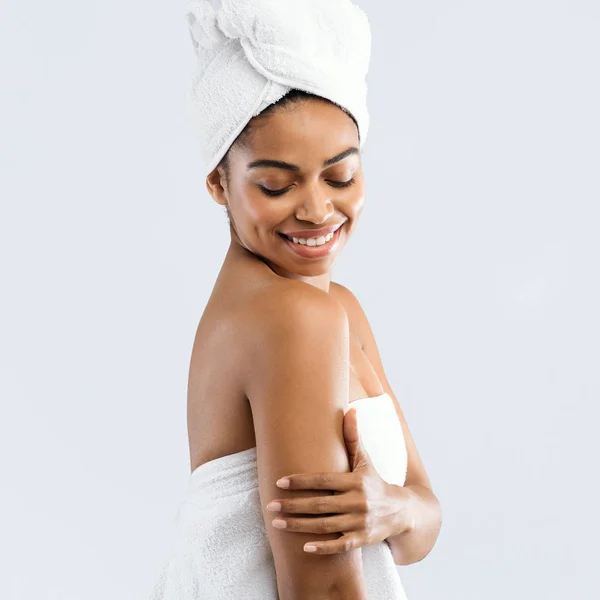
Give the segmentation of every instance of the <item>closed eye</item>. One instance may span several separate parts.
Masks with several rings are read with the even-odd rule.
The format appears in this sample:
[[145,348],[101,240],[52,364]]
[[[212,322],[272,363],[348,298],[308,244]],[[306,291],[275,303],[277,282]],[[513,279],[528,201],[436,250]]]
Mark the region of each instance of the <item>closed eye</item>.
[[355,179],[351,178],[350,180],[342,182],[334,181],[328,181],[328,183],[334,187],[348,187],[355,183]]
[[[266,195],[271,196],[280,196],[286,193],[290,189],[290,187],[277,190],[272,190],[261,185],[257,185]],[[351,178],[350,180],[341,182],[337,181],[328,180],[329,185],[336,188],[342,188],[349,187],[355,183],[355,178]]]

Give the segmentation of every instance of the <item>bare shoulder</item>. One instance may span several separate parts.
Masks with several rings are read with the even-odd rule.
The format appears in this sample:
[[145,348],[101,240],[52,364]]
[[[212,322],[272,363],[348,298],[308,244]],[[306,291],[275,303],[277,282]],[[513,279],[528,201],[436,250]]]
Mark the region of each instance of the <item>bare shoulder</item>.
[[[337,390],[346,387],[348,377],[343,368],[349,369],[349,327],[347,314],[342,304],[328,293],[303,282],[289,280],[281,285],[275,285],[264,288],[247,303],[244,322],[247,337],[251,340],[247,347],[250,368],[247,392],[251,404],[259,398],[266,396],[276,400],[278,394],[264,394],[268,387],[288,390],[292,381],[304,389],[321,386],[322,390]],[[324,396],[328,402],[342,406],[348,398],[335,392],[334,396]],[[323,365],[336,366],[333,373]],[[319,368],[310,368],[318,363]]]
[[335,300],[331,295],[311,285],[299,281],[289,280],[283,280],[271,285],[269,289],[264,289],[262,294],[256,295],[255,301],[267,304],[270,308],[275,309],[277,315],[289,310],[303,314],[315,309],[318,311],[331,311],[340,310],[339,301]]
[[244,326],[252,337],[256,349],[265,349],[265,344],[273,346],[277,349],[285,351],[287,344],[299,335],[339,335],[348,329],[348,318],[343,305],[329,294],[309,284],[292,280],[287,280],[266,286],[252,296],[246,304],[244,311]]
[[345,286],[339,283],[331,281],[330,285],[330,289],[333,297],[337,299],[344,304],[344,306],[353,310],[362,309],[358,300],[354,293],[349,289]]
[[317,356],[323,364],[340,364],[348,360],[349,329],[348,316],[342,304],[328,293],[303,282],[289,280],[265,288],[248,302],[245,310],[244,334],[248,368],[245,386],[248,398],[251,404],[264,394],[255,393],[258,387],[263,387],[265,383],[262,379],[268,375],[269,379],[289,378],[287,373],[288,369],[298,368],[299,363],[305,367]]

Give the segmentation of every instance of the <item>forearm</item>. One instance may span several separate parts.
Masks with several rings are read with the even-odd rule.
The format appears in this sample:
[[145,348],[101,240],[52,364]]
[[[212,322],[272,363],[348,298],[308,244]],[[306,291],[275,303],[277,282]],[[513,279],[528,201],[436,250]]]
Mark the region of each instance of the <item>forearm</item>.
[[[395,565],[408,565],[419,561],[426,557],[433,547],[438,537],[442,522],[442,515],[440,503],[434,493],[428,488],[418,485],[408,485],[403,487],[392,485],[392,494],[395,488],[397,493],[404,494],[409,490],[411,499],[404,512],[396,512],[397,524],[394,528],[395,533],[386,539],[394,558]],[[407,520],[411,523],[407,530],[406,525]]]

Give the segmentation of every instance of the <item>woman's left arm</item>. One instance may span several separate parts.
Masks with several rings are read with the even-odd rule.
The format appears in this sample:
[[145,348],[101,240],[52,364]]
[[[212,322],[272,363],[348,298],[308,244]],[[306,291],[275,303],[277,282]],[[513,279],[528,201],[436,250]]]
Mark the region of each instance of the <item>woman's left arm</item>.
[[283,527],[290,532],[340,532],[343,536],[334,540],[311,544],[318,555],[342,552],[366,545],[387,541],[396,565],[407,565],[421,560],[431,551],[438,537],[442,521],[441,507],[432,487],[399,404],[392,391],[386,377],[370,325],[357,299],[348,289],[332,281],[331,286],[336,298],[343,304],[357,331],[364,351],[376,372],[384,389],[392,398],[403,431],[407,452],[407,475],[403,486],[388,483],[381,478],[360,442],[355,409],[349,409],[344,418],[343,431],[351,468],[351,473],[301,473],[287,476],[288,483],[284,486],[277,482],[278,487],[308,490],[331,490],[334,495],[306,498],[273,500],[266,508],[280,514],[273,521],[274,527]]
[[364,311],[358,300],[351,291],[341,285],[332,283],[343,298],[347,310],[351,310],[363,350],[375,370],[384,389],[393,400],[397,415],[401,424],[406,444],[408,460],[407,473],[404,486],[391,485],[392,493],[402,499],[409,491],[411,499],[408,511],[412,525],[406,530],[401,513],[397,513],[396,533],[386,538],[397,565],[407,565],[421,560],[427,556],[435,544],[440,532],[442,521],[442,513],[440,503],[433,491],[432,486],[403,413],[387,379],[372,329]]

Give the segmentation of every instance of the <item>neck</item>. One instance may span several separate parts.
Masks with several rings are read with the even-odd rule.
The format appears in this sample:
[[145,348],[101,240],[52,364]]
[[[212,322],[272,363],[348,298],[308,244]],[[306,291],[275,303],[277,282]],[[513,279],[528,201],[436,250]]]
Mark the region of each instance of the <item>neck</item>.
[[232,235],[231,242],[227,254],[228,257],[261,262],[277,275],[285,278],[298,280],[308,284],[329,293],[331,277],[331,273],[327,272],[319,275],[311,276],[301,275],[287,270],[258,255],[254,254],[242,245],[237,235]]

